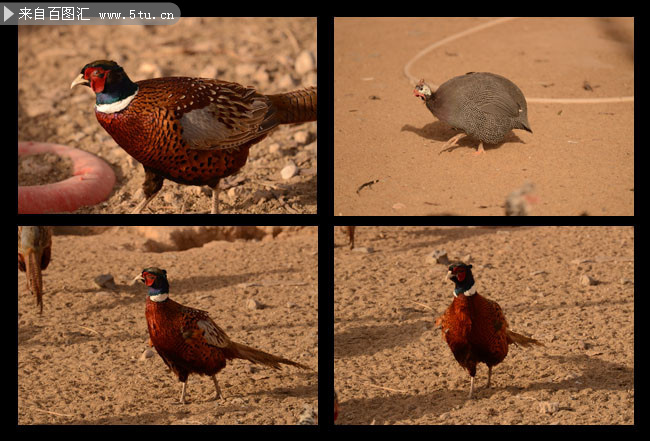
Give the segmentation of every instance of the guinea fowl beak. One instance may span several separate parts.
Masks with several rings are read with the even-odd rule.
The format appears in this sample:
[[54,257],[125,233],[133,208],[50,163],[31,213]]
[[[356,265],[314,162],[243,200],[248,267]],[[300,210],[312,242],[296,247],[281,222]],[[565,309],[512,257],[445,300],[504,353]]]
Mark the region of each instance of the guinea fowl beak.
[[78,85],[81,85],[90,86],[90,82],[84,78],[83,74],[80,74],[79,76],[75,78],[70,87],[71,89]]

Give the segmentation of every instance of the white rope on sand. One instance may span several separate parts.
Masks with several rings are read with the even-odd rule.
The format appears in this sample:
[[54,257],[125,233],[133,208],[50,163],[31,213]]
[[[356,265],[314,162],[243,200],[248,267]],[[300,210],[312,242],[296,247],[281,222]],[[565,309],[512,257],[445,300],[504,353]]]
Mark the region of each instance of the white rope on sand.
[[[515,17],[505,17],[481,24],[438,41],[428,46],[419,52],[405,65],[403,70],[404,74],[412,85],[417,84],[418,79],[412,75],[410,71],[413,64],[422,57],[435,49],[460,38],[467,36],[493,26],[508,22],[515,19]],[[598,98],[527,98],[527,103],[550,103],[573,104],[593,104],[623,102],[634,102],[634,96],[624,96],[622,97]],[[434,90],[440,85],[429,84]]]

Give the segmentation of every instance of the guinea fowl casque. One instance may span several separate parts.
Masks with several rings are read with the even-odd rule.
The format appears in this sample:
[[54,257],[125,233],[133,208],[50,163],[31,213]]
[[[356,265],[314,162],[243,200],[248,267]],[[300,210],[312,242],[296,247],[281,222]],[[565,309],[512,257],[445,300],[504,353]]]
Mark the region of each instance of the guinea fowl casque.
[[483,361],[488,367],[488,380],[486,388],[490,387],[492,367],[503,361],[507,354],[509,345],[514,343],[525,347],[533,345],[544,346],[541,342],[509,330],[509,325],[500,307],[497,303],[482,296],[477,293],[474,279],[471,270],[472,266],[461,263],[450,264],[447,278],[455,282],[454,300],[444,314],[436,320],[435,325],[441,327],[443,340],[446,341],[459,364],[467,370],[471,378],[469,398],[472,398],[477,364]]
[[[528,120],[526,99],[520,89],[512,82],[503,76],[482,72],[470,72],[464,75],[455,77],[442,84],[434,93],[422,79],[416,86],[413,92],[415,96],[421,99],[434,116],[470,136],[479,140],[479,146],[476,154],[484,153],[483,143],[499,144],[512,129],[523,129],[532,133]],[[453,136],[443,147],[442,151],[454,146],[463,133]]]
[[84,66],[70,86],[86,85],[96,94],[95,114],[100,124],[113,138],[118,145],[143,165],[145,171],[144,198],[134,209],[134,213],[140,213],[160,190],[165,179],[188,185],[208,185],[213,189],[211,213],[218,213],[218,187],[220,179],[235,174],[245,165],[251,146],[260,142],[278,125],[308,122],[317,120],[317,91],[315,87],[273,95],[264,95],[251,88],[235,83],[212,79],[183,77],[158,78],[133,82],[115,61],[97,60]]
[[52,228],[47,226],[18,226],[18,266],[19,270],[26,273],[27,287],[28,291],[35,295],[37,304],[40,308],[39,314],[43,309],[42,296],[43,292],[42,275],[41,271],[46,269],[49,264],[51,256],[51,246]]
[[216,399],[223,398],[216,376],[226,365],[227,360],[242,359],[279,369],[281,364],[291,365],[303,369],[310,369],[305,365],[252,348],[232,341],[224,331],[208,316],[207,312],[181,305],[169,298],[169,286],[165,270],[153,267],[143,270],[138,279],[149,287],[146,303],[146,316],[151,343],[166,364],[183,384],[180,400],[184,405],[188,375],[192,373],[211,376],[216,390]]

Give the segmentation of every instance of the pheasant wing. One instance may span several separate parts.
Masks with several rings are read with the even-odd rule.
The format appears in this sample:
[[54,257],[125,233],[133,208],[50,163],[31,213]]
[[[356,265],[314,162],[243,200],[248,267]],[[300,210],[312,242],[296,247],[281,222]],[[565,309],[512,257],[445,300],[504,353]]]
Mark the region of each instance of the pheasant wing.
[[267,97],[256,92],[253,88],[241,86],[237,84],[203,80],[203,88],[198,98],[205,101],[206,105],[186,111],[180,119],[183,130],[182,135],[183,139],[190,148],[202,150],[211,150],[233,148],[244,144],[266,133],[278,124],[273,117],[275,109],[270,103]]

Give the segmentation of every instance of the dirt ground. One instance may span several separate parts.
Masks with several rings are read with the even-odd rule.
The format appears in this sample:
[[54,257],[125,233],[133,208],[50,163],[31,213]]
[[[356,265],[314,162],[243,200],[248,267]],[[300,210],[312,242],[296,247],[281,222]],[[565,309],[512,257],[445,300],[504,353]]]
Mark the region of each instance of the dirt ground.
[[[449,42],[418,58],[411,66],[411,75],[438,86],[450,78],[473,71],[499,73],[517,84],[528,100],[528,118],[534,133],[514,130],[501,145],[487,145],[485,154],[473,156],[479,143],[465,136],[454,150],[440,154],[442,145],[458,132],[434,117],[420,100],[413,96],[413,88],[403,69],[418,53],[438,41],[493,20],[489,18],[336,18],[334,22],[334,126],[335,152],[334,213],[338,215],[503,215],[506,196],[527,181],[534,182],[539,199],[531,215],[634,215],[634,102],[587,104],[534,102],[540,98],[573,99],[625,97],[634,95],[634,20],[630,18],[597,19],[589,18],[522,18],[503,23]],[[372,185],[356,192],[362,184],[379,180]]]
[[[357,227],[355,240],[358,251],[348,250],[346,236],[335,231],[334,329],[335,383],[341,408],[338,424],[623,424],[634,424],[634,231],[632,227],[362,227]],[[521,348],[511,346],[507,358],[493,369],[492,387],[486,391],[487,367],[479,363],[476,378],[476,399],[467,400],[471,378],[457,362],[433,322],[453,300],[453,283],[445,278],[448,266],[432,262],[428,257],[434,250],[445,250],[451,259],[463,259],[472,264],[479,294],[499,302],[512,330],[532,336],[544,343],[545,347]],[[580,281],[585,274],[598,282],[586,287]],[[363,247],[374,248],[370,254]]]
[[[44,272],[43,315],[39,316],[34,299],[25,287],[25,274],[18,272],[18,424],[296,424],[305,404],[318,409],[318,247],[316,227],[290,228],[276,237],[268,236],[261,240],[211,241],[198,248],[157,253],[146,250],[146,239],[133,227],[57,227],[53,239],[51,264]],[[188,405],[178,405],[181,385],[157,354],[144,360],[140,357],[150,345],[144,312],[146,289],[142,284],[129,284],[147,266],[158,266],[167,270],[170,283],[170,296],[178,302],[206,311],[234,340],[310,366],[313,372],[285,366],[281,371],[261,367],[251,370],[251,364],[242,360],[233,360],[217,375],[225,398],[219,402],[214,401],[214,385],[208,376],[190,375],[188,383]],[[108,273],[114,276],[116,288],[99,288],[93,281],[97,276]],[[249,298],[265,306],[261,309],[248,309]]]
[[[19,26],[18,71],[19,86],[18,141],[52,142],[82,149],[101,157],[113,168],[118,181],[108,201],[93,207],[82,207],[76,213],[127,213],[140,201],[144,172],[142,166],[119,147],[97,122],[94,112],[94,94],[87,88],[70,89],[70,84],[85,64],[98,59],[113,59],[122,66],[133,81],[164,76],[184,76],[216,78],[253,86],[264,93],[277,93],[316,85],[317,32],[315,18],[200,18],[188,17],[171,26],[93,26],[90,34],[88,26]],[[282,126],[251,150],[248,162],[238,174],[221,181],[220,206],[222,213],[317,213],[317,123],[290,126]],[[145,212],[164,213],[194,212],[205,213],[210,211],[211,191],[208,187],[183,186],[166,180],[163,188]],[[305,50],[314,57],[313,68],[299,75],[295,68],[296,59]],[[288,180],[281,178],[280,171],[292,161],[301,172]]]

